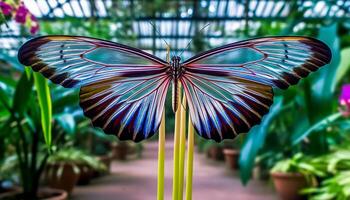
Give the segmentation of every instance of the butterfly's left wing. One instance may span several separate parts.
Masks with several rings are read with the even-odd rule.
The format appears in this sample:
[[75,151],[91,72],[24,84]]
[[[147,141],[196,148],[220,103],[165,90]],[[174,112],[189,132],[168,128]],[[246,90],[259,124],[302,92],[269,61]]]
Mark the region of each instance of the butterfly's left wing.
[[238,42],[230,44],[196,55],[183,63],[184,71],[180,79],[184,89],[189,106],[191,119],[197,131],[202,137],[212,139],[219,142],[224,139],[233,138],[240,133],[247,132],[253,126],[259,123],[264,115],[268,112],[270,106],[273,100],[273,87],[285,89],[292,85],[296,84],[301,78],[306,77],[309,73],[330,62],[331,58],[331,50],[323,43],[315,39],[303,37],[266,37]]
[[168,73],[168,63],[156,57],[138,49],[124,45],[104,40],[94,38],[77,36],[42,36],[29,41],[22,46],[18,53],[18,57],[21,63],[42,74],[53,82],[68,88],[75,87],[80,87],[80,105],[83,109],[85,115],[91,119],[94,126],[102,128],[105,133],[116,135],[122,140],[130,140],[139,141],[151,137],[157,130],[160,124],[162,112],[163,112],[166,93],[171,79]]

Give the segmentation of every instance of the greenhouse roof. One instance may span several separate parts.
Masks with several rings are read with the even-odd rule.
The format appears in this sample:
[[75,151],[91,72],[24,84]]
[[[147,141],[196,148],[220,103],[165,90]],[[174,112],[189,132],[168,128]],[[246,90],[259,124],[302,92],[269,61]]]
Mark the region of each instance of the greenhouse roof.
[[[32,14],[42,21],[61,21],[73,19],[101,19],[110,21],[111,25],[111,29],[116,29],[118,20],[121,19],[130,21],[132,25],[132,31],[135,35],[137,39],[135,46],[152,51],[157,54],[164,53],[165,47],[163,40],[167,40],[173,48],[180,51],[184,49],[191,38],[193,38],[201,27],[208,23],[212,24],[202,32],[202,37],[214,46],[224,43],[229,38],[231,42],[238,37],[232,33],[244,29],[249,25],[250,31],[256,30],[262,21],[280,21],[284,22],[292,17],[298,18],[299,23],[299,28],[303,28],[307,24],[317,24],[329,21],[343,21],[350,18],[350,1],[342,0],[327,1],[299,0],[295,1],[269,0],[219,0],[209,1],[205,0],[197,1],[166,1],[166,6],[155,2],[149,3],[149,1],[133,0],[113,1],[115,0],[24,0],[24,2]],[[2,42],[1,47],[7,49],[14,49],[18,47],[18,42],[27,39],[19,36],[19,28],[11,25],[11,31],[1,33],[6,42]],[[156,26],[159,33],[148,23],[153,22]]]
[[[350,18],[349,8],[350,1],[342,0],[325,1],[303,0],[295,1],[295,3],[288,3],[288,1],[282,0],[240,0],[236,1],[230,0],[198,1],[167,1],[168,6],[172,6],[175,10],[170,13],[168,9],[164,12],[156,12],[150,16],[143,12],[138,12],[141,8],[137,6],[148,2],[137,0],[124,0],[121,5],[111,0],[50,0],[46,1],[42,0],[24,0],[25,4],[36,17],[46,20],[55,20],[67,17],[88,18],[92,17],[103,18],[111,18],[114,8],[120,6],[127,7],[133,15],[134,19],[138,21],[159,20],[175,21],[196,20],[208,21],[223,20],[229,21],[246,19],[251,20],[266,20],[270,19],[279,20],[284,20],[291,12],[293,6],[296,5],[300,11],[303,11],[304,20],[315,20],[327,18],[340,19]],[[196,10],[205,8],[210,12],[202,12],[196,14]]]

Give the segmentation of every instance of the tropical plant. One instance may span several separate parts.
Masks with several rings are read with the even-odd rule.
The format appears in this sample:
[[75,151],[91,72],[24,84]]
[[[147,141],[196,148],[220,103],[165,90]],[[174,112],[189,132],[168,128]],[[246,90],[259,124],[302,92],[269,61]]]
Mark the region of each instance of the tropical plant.
[[[303,152],[310,155],[317,155],[324,154],[330,151],[330,147],[336,143],[340,143],[346,136],[343,134],[336,134],[336,128],[332,129],[341,119],[342,114],[338,112],[337,90],[336,89],[342,82],[342,78],[347,72],[348,67],[346,51],[340,51],[340,42],[337,33],[337,24],[320,28],[318,38],[325,42],[331,47],[333,56],[330,64],[303,81],[297,86],[293,87],[280,96],[278,90],[276,95],[283,99],[282,103],[279,109],[271,109],[268,116],[264,117],[270,119],[268,123],[264,123],[265,118],[261,125],[257,128],[253,128],[246,139],[241,154],[240,163],[242,171],[240,171],[242,180],[245,184],[249,179],[257,156],[266,154],[268,157],[264,156],[266,163],[270,162],[269,166],[280,159],[287,158],[299,152]],[[260,156],[259,162],[265,162]],[[333,38],[328,36],[333,34]]]
[[326,174],[322,169],[322,165],[321,165],[317,162],[313,162],[312,158],[304,155],[300,153],[294,155],[291,158],[282,160],[276,163],[274,167],[271,170],[272,174],[273,172],[286,173],[298,173],[304,175],[311,183],[315,183],[316,181],[316,177],[322,177],[326,176]]
[[[64,163],[68,163],[74,166],[76,172],[79,173],[79,165],[83,165],[97,171],[102,172],[106,170],[106,166],[96,157],[82,150],[77,149],[72,147],[67,147],[69,148],[63,148],[54,153],[49,157],[48,162],[48,163],[53,164],[62,164],[62,168]],[[57,172],[58,173],[62,170],[58,169]]]
[[348,200],[350,197],[350,171],[344,171],[339,173],[334,176],[324,180],[321,185],[320,187],[308,188],[303,190],[302,193],[304,194],[308,194],[309,196],[309,200]]
[[349,177],[350,173],[350,151],[348,145],[342,147],[338,147],[328,154],[320,157],[313,158],[312,163],[317,163],[318,167],[327,175],[322,179],[321,185],[317,187],[313,187],[309,188],[303,190],[302,193],[309,195],[311,200],[344,200],[350,198],[350,191],[349,193],[350,185],[350,181]]
[[[3,158],[0,162],[6,163],[1,170],[5,171],[8,178],[16,175],[18,168],[19,182],[23,189],[23,197],[31,199],[35,198],[38,190],[40,177],[43,171],[52,149],[52,143],[56,144],[61,139],[62,135],[72,129],[72,126],[67,113],[74,114],[67,104],[73,96],[69,95],[57,95],[51,100],[49,84],[41,75],[28,71],[22,74],[17,82],[0,75],[0,113],[1,129],[0,134],[1,148],[5,149]],[[12,171],[6,170],[10,164],[16,166]],[[52,91],[57,94],[59,89],[55,87]],[[56,105],[54,113],[51,109],[52,104]],[[9,158],[13,158],[10,163],[5,157]],[[54,134],[51,134],[51,129],[53,129]]]

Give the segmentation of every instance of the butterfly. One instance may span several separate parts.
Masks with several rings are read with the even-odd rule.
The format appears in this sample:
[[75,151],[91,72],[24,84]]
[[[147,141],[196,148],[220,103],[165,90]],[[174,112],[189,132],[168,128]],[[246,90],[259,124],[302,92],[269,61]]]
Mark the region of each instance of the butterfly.
[[330,62],[332,56],[331,51],[327,45],[316,39],[306,37],[288,36],[268,37],[252,39],[229,44],[203,52],[183,62],[179,56],[173,56],[169,63],[142,50],[121,44],[89,37],[53,35],[35,38],[22,45],[18,53],[18,59],[23,65],[31,67],[34,71],[39,72],[54,83],[59,84],[67,88],[80,87],[80,105],[87,117],[91,119],[93,126],[102,128],[105,133],[115,135],[122,140],[132,140],[138,142],[153,136],[159,128],[164,107],[167,92],[170,85],[173,89],[173,108],[175,112],[178,106],[177,98],[179,85],[181,84],[188,103],[190,118],[198,134],[202,137],[220,142],[225,139],[235,138],[238,134],[248,132],[251,127],[260,123],[263,116],[268,113],[270,107],[273,102],[273,88],[287,89],[291,85],[297,84],[299,80],[307,76]]

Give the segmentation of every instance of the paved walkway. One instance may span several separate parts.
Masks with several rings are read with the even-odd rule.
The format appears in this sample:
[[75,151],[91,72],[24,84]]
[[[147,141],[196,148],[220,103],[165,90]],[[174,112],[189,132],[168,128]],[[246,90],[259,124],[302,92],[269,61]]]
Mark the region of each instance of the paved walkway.
[[[76,187],[70,199],[77,200],[156,200],[157,182],[157,142],[149,142],[144,144],[143,158],[138,160],[131,160],[124,162],[113,162],[112,167],[112,174],[93,180],[89,185]],[[265,182],[251,181],[247,187],[242,187],[237,173],[232,172],[227,169],[223,162],[219,162],[208,160],[204,155],[195,153],[194,173],[193,200],[256,200],[276,200],[278,199],[273,191],[271,184]],[[172,178],[172,145],[169,141],[166,146],[166,155],[165,194],[165,200],[171,200]]]

